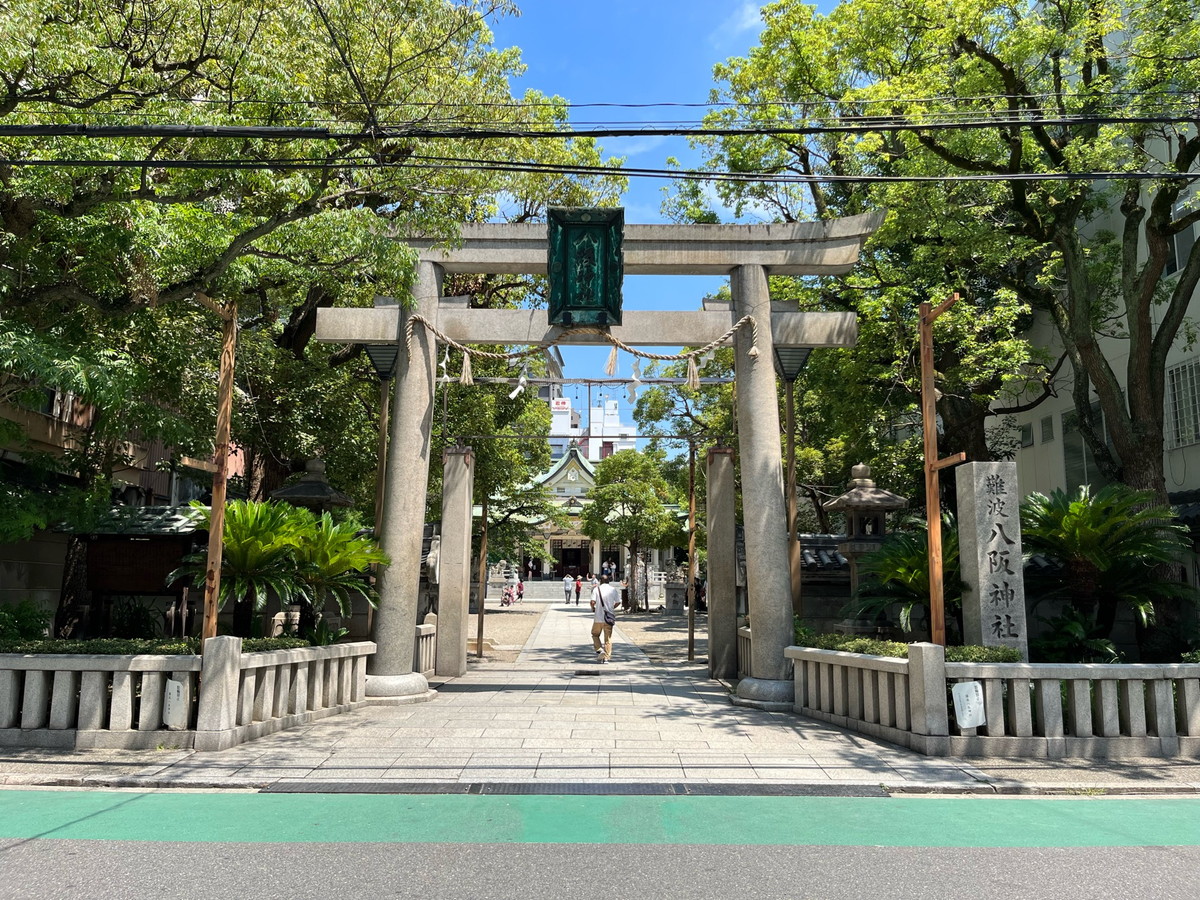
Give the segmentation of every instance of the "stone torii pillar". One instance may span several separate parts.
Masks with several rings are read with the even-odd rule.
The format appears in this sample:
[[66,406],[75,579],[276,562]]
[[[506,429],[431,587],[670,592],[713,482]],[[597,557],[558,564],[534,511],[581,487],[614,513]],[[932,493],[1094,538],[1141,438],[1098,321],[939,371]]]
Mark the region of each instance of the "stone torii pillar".
[[[433,694],[424,675],[413,671],[420,569],[427,489],[435,381],[436,342],[424,328],[414,328],[410,350],[397,356],[389,451],[387,455],[381,548],[389,555],[390,564],[381,568],[378,585],[379,605],[375,615],[374,636],[378,651],[368,661],[366,696],[404,702],[428,699]],[[400,311],[393,340],[402,346],[409,315],[436,316],[443,274],[435,263],[419,262],[412,309]]]
[[709,676],[718,679],[734,679],[737,675],[737,623],[736,564],[736,505],[733,448],[714,448],[707,453],[707,491],[708,574],[707,587]]
[[742,476],[743,514],[746,537],[746,581],[752,643],[751,677],[739,681],[735,702],[771,709],[792,709],[794,693],[790,663],[783,650],[793,642],[791,592],[777,390],[772,351],[773,347],[771,304],[766,273],[762,266],[746,265],[733,270],[731,282],[735,318],[753,316],[757,325],[757,343],[753,334],[742,329],[735,337],[735,374],[738,390],[737,419]]

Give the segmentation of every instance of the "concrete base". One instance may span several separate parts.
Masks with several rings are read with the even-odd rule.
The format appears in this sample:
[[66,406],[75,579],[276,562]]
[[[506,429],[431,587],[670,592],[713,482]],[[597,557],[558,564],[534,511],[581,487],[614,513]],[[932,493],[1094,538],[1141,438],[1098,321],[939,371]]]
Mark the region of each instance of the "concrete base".
[[730,697],[735,705],[751,707],[772,711],[792,711],[795,703],[795,685],[793,680],[774,680],[746,678],[738,682],[736,693]]
[[423,675],[415,672],[402,675],[366,675],[366,696],[369,702],[375,703],[398,704],[421,702],[433,699],[437,692],[429,688],[428,679]]

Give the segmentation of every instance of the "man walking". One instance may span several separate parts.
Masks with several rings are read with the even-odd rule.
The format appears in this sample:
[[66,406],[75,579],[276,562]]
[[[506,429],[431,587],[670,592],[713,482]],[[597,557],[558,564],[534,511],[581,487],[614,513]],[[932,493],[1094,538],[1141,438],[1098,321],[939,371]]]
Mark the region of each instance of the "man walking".
[[571,602],[571,598],[574,588],[574,580],[568,572],[563,579],[563,584],[565,595],[565,602],[569,605]]
[[602,575],[599,584],[592,593],[591,604],[594,614],[594,622],[591,633],[594,648],[600,662],[605,663],[611,658],[612,644],[612,632],[615,621],[615,612],[619,594],[607,575]]

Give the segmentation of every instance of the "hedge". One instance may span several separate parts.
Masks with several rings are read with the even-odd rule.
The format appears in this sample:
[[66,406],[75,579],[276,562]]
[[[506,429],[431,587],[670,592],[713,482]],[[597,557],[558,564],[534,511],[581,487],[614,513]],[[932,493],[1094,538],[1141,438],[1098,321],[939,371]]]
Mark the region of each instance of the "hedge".
[[[200,653],[199,639],[121,639],[103,638],[86,640],[36,640],[0,641],[0,653],[12,653],[28,655],[45,654],[99,655],[195,655]],[[242,652],[257,652],[299,648],[311,646],[307,640],[291,637],[243,639]]]
[[[822,649],[896,658],[908,658],[908,644],[894,641],[886,641],[838,633],[818,634],[804,627],[796,627],[794,636],[796,645]],[[945,651],[946,662],[1021,662],[1020,652],[1012,648],[974,646],[946,646]]]

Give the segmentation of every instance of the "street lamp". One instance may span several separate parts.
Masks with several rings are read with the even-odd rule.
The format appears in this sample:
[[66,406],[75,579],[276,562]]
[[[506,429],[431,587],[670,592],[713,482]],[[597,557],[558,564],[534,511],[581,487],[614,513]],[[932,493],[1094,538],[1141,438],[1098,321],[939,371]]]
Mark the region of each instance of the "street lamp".
[[811,348],[802,347],[774,346],[774,363],[776,371],[786,384],[785,401],[785,426],[787,442],[787,474],[786,478],[787,506],[788,552],[793,613],[799,615],[802,607],[801,586],[802,564],[801,550],[796,532],[797,507],[795,457],[795,420],[794,405],[795,381],[807,362]]

